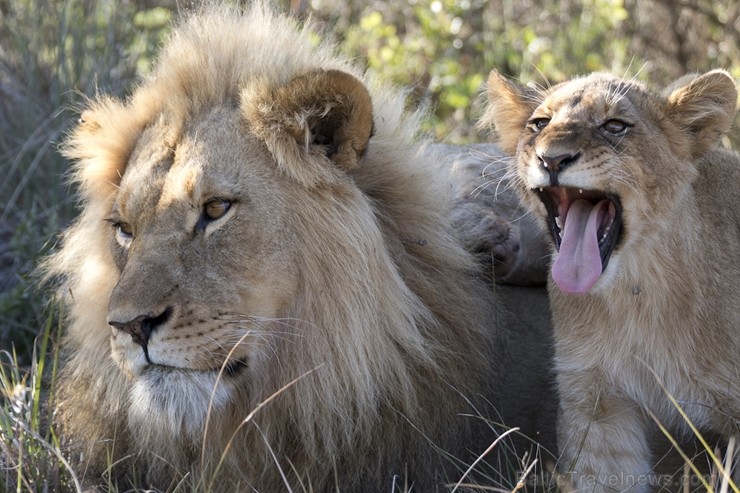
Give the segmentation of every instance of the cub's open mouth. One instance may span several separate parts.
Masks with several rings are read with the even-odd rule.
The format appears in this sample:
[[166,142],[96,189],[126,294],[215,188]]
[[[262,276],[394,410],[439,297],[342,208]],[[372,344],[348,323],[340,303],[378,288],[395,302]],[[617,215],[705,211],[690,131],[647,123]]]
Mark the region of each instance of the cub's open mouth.
[[584,293],[588,291],[606,268],[610,257],[621,237],[622,231],[622,206],[618,196],[597,191],[560,187],[543,187],[534,190],[542,201],[547,211],[550,232],[559,253],[552,266],[553,279],[561,290],[570,293]]

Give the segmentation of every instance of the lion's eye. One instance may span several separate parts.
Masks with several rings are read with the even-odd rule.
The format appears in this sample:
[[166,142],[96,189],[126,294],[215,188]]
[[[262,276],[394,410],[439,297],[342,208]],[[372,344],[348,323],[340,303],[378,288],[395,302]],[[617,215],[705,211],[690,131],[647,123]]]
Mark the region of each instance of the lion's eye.
[[528,125],[533,131],[537,132],[543,129],[549,125],[550,119],[548,118],[536,118],[529,121]]
[[628,124],[620,120],[615,119],[611,119],[606,122],[602,125],[602,129],[607,132],[614,135],[619,135],[625,132],[629,126]]
[[217,198],[211,198],[203,206],[201,213],[195,228],[196,232],[205,231],[209,224],[222,218],[228,213],[232,206],[233,202],[225,199]]
[[124,248],[128,248],[133,240],[133,229],[130,224],[124,222],[118,221],[114,221],[112,224],[114,228],[117,242]]
[[216,220],[224,216],[231,206],[231,202],[227,200],[221,199],[210,199],[204,206],[203,213],[206,219],[212,221]]

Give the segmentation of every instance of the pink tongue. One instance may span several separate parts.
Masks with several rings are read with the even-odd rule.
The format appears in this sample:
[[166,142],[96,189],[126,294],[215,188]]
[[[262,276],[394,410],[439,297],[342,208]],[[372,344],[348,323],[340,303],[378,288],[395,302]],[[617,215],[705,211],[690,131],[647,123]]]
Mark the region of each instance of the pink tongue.
[[566,293],[579,294],[585,293],[595,284],[602,272],[602,265],[598,242],[598,227],[601,221],[602,213],[608,214],[609,200],[603,200],[594,206],[588,201],[579,199],[573,202],[567,212],[560,248],[552,268],[552,277],[559,288]]

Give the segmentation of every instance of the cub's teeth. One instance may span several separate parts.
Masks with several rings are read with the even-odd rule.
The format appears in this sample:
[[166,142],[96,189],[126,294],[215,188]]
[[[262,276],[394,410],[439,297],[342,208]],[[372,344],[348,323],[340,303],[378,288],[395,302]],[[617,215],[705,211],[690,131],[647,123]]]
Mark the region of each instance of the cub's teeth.
[[560,228],[561,232],[563,228],[562,220],[559,216],[555,218],[556,225]]
[[583,189],[579,189],[579,194],[583,194]]
[[543,192],[543,187],[539,187],[539,191],[542,192]]

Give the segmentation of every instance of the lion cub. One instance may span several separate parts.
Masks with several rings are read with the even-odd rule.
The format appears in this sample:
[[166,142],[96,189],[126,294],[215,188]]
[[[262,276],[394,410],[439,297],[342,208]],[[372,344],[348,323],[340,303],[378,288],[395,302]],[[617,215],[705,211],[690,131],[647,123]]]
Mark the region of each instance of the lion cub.
[[575,490],[645,491],[650,489],[652,460],[647,429],[654,419],[676,434],[690,431],[677,404],[695,426],[727,437],[740,434],[740,166],[738,155],[719,148],[718,141],[730,128],[738,105],[736,83],[727,72],[716,70],[687,81],[682,79],[664,94],[654,93],[640,83],[598,73],[541,90],[520,86],[493,72],[488,80],[489,108],[482,123],[495,125],[504,150],[516,156],[512,163],[519,195],[550,233],[554,251],[548,284],[553,311],[560,404],[558,439],[561,472],[569,473]]

